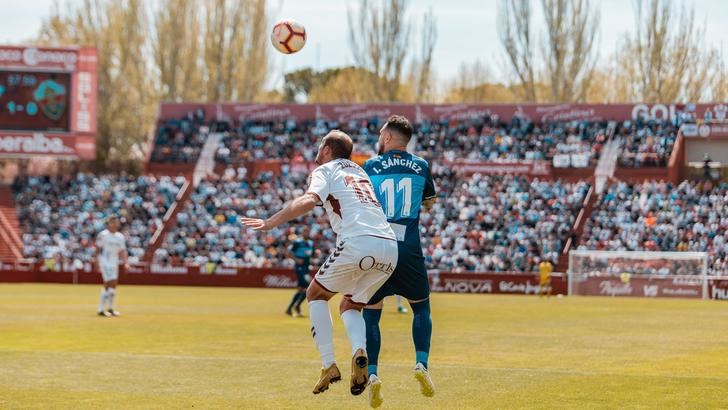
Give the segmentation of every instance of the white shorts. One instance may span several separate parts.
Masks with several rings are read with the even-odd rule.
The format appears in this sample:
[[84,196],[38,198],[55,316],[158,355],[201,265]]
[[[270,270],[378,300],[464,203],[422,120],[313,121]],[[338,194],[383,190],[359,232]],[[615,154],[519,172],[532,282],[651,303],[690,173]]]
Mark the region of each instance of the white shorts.
[[398,249],[396,240],[370,236],[358,236],[339,243],[317,273],[314,280],[327,290],[336,293],[341,293],[350,297],[354,302],[366,304],[369,300],[391,275],[396,267],[398,256]]
[[104,283],[112,281],[118,280],[118,274],[119,268],[118,263],[99,260],[99,265]]

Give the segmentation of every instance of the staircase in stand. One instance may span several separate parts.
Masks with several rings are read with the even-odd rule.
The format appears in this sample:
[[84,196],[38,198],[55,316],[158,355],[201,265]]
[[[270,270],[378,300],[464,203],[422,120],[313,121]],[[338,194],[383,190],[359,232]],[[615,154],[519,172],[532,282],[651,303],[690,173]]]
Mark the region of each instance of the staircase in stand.
[[150,262],[153,260],[154,252],[162,245],[166,231],[171,227],[176,226],[176,216],[183,207],[193,190],[192,185],[192,181],[188,179],[184,184],[176,196],[175,200],[164,215],[162,225],[158,227],[147,246],[144,254],[142,258],[142,262]]
[[21,239],[19,223],[17,217],[17,212],[12,192],[9,186],[0,186],[0,262],[11,263],[22,258],[23,250],[23,244]]
[[616,126],[615,122],[610,122],[608,131],[609,135],[609,139],[604,148],[598,162],[595,172],[595,185],[597,194],[601,194],[606,186],[606,182],[614,176],[621,150],[622,140],[620,136],[614,137],[614,133]]
[[207,138],[196,163],[192,175],[186,174],[187,180],[179,192],[174,203],[170,206],[163,219],[163,225],[158,228],[147,247],[144,255],[142,259],[145,263],[153,261],[154,252],[161,247],[168,230],[175,227],[177,221],[176,216],[183,208],[194,189],[204,177],[214,172],[215,162],[215,156],[219,143],[223,136],[221,133],[210,133]]

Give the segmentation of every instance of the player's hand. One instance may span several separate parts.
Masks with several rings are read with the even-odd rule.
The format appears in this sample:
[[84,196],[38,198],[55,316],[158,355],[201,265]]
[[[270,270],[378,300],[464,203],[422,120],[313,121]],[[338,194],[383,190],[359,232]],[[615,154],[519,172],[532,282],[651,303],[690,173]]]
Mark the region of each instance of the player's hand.
[[424,200],[422,203],[422,207],[425,211],[429,212],[432,208],[434,205],[436,201],[436,198],[429,198],[431,199]]
[[268,225],[266,220],[255,218],[241,218],[241,223],[245,226],[254,230],[263,231],[267,231],[273,228]]

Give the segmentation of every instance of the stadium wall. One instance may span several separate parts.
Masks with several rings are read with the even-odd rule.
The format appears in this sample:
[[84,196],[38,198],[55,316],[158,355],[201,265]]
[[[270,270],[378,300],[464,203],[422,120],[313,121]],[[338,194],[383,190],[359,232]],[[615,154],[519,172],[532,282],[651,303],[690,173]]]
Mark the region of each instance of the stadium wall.
[[[119,280],[121,284],[128,285],[207,286],[227,287],[296,288],[296,279],[292,270],[280,268],[228,268],[209,266],[196,267],[149,265],[134,265],[127,270],[121,269]],[[476,273],[430,272],[430,285],[433,292],[484,294],[537,294],[539,287],[537,273],[522,273],[492,272]],[[71,284],[102,284],[100,273],[89,268],[75,271],[67,267],[52,269],[41,263],[0,264],[0,283],[48,283]],[[591,295],[598,296],[685,297],[696,297],[694,290],[697,284],[683,278],[676,279],[665,278],[643,279],[633,282],[628,286],[616,279],[609,279],[609,284],[601,284],[606,281],[600,279],[589,285],[593,287]],[[728,279],[708,279],[708,299],[728,300]],[[565,274],[554,273],[551,280],[552,294],[568,294],[568,282]]]
[[237,121],[245,120],[264,121],[293,119],[298,120],[324,119],[345,122],[353,120],[370,119],[375,117],[384,118],[394,114],[403,115],[416,122],[425,121],[457,121],[486,116],[498,116],[501,120],[510,121],[513,117],[526,118],[538,123],[548,121],[575,121],[587,120],[591,121],[612,120],[621,121],[639,118],[648,119],[674,119],[684,110],[689,109],[699,118],[703,118],[706,112],[710,112],[713,118],[717,118],[724,106],[720,103],[696,104],[692,105],[680,104],[646,104],[642,103],[630,104],[255,104],[233,103],[177,103],[167,102],[161,104],[159,111],[161,120],[181,118],[190,112],[201,109],[205,112],[205,118],[214,118],[218,120]]
[[[152,265],[133,265],[128,270],[121,269],[119,280],[121,284],[141,285],[248,287],[269,288],[296,288],[296,277],[291,269],[273,268],[229,268],[210,266],[191,267]],[[538,275],[527,273],[466,273],[432,272],[430,276],[431,289],[435,292],[495,294],[537,294],[539,287]],[[52,268],[43,264],[16,263],[0,265],[0,282],[11,283],[54,283],[77,284],[102,284],[100,274],[92,269],[73,270],[68,267]],[[567,282],[562,274],[554,274],[551,283],[553,294],[567,294]]]

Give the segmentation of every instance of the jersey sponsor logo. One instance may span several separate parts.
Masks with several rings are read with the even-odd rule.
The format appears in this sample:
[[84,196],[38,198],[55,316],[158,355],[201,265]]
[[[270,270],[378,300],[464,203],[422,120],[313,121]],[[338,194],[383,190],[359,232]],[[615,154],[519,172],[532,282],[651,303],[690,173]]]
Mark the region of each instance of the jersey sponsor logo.
[[390,263],[377,262],[374,257],[370,256],[366,256],[359,261],[359,266],[360,270],[365,271],[373,270],[382,272],[387,274],[391,274],[394,270],[394,266]]

